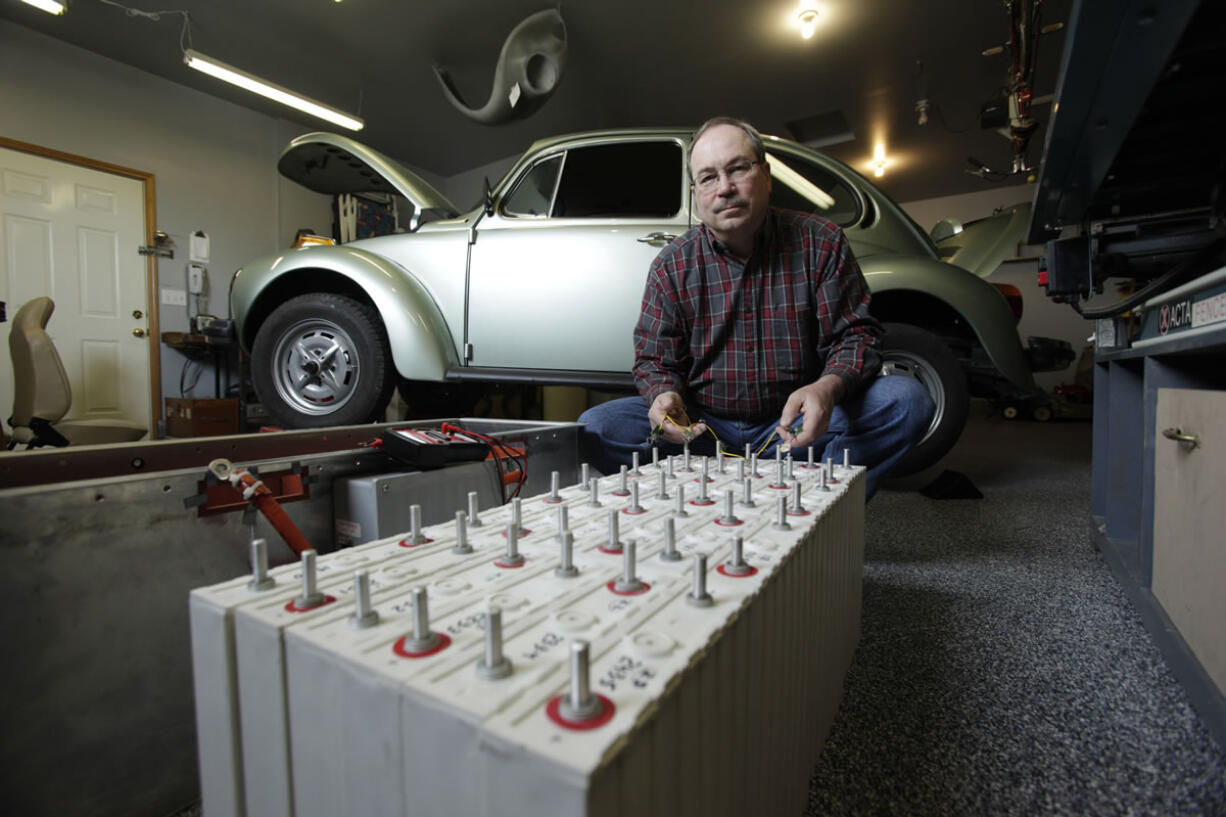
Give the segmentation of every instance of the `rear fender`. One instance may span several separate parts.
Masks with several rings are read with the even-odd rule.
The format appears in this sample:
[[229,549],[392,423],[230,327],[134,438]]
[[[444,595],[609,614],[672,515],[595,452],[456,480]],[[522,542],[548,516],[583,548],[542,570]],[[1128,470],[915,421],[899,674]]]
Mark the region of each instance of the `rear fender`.
[[231,284],[231,309],[243,348],[250,350],[260,323],[284,300],[306,292],[323,291],[354,295],[369,301],[377,310],[386,330],[396,370],[404,378],[442,382],[448,368],[459,364],[451,333],[435,301],[421,283],[409,272],[385,258],[348,246],[320,246],[288,251],[258,259],[246,265],[235,274]]
[[[940,261],[897,256],[870,256],[861,260],[861,268],[875,299],[891,293],[901,299],[909,293],[920,293],[936,299],[958,314],[974,334],[992,362],[1005,378],[1020,388],[1030,390],[1034,388],[1033,377],[1017,332],[1015,317],[1001,293],[994,287],[962,268]],[[924,314],[895,314],[892,319],[925,327]]]

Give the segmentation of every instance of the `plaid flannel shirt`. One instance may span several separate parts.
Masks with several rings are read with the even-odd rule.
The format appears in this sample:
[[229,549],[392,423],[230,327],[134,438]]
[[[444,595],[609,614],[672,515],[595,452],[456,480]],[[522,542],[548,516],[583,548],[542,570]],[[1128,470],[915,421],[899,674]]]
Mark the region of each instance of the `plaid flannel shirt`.
[[807,214],[771,208],[757,237],[751,257],[742,265],[700,224],[663,249],[650,266],[639,321],[634,332],[636,358],[634,373],[638,389],[649,405],[662,391],[676,391],[684,397],[696,421],[704,412],[724,418],[761,421],[778,415],[791,392],[829,373],[841,376],[848,397],[864,387],[880,370],[879,340],[883,330],[869,312],[870,292],[842,231],[829,221]]

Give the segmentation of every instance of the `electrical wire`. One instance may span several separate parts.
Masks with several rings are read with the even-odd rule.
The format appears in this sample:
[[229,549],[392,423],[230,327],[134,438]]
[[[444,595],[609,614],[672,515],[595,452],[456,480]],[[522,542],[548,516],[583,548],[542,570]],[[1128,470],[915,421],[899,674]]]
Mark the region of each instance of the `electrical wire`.
[[1076,302],[1070,304],[1083,318],[1092,319],[1112,317],[1123,313],[1159,293],[1184,283],[1198,273],[1206,261],[1214,260],[1226,245],[1226,240],[1219,239],[1212,242],[1193,256],[1189,258],[1159,278],[1154,280],[1122,301],[1104,307],[1092,309],[1084,309]]
[[187,10],[179,9],[167,9],[152,11],[147,11],[127,6],[114,0],[98,0],[100,3],[123,10],[130,17],[141,17],[155,22],[160,20],[162,15],[181,15],[183,19],[180,35],[180,46],[182,52],[192,47],[191,28],[191,19],[190,14]]
[[929,109],[935,113],[943,128],[948,132],[954,134],[960,134],[968,132],[973,127],[970,125],[960,128],[953,127],[946,118],[941,105],[937,102],[929,101]]
[[[703,422],[700,420],[687,426],[679,425],[669,414],[663,419],[683,433],[688,439],[692,439],[696,436],[692,430],[694,426]],[[723,442],[708,424],[706,430],[716,441],[718,446],[724,449],[724,453],[727,457],[744,459],[743,455],[734,453],[725,448]],[[766,439],[757,451],[753,452],[754,456],[760,455],[778,435],[777,427]],[[663,422],[652,431],[652,441],[659,436],[663,427]],[[802,427],[798,424],[791,429],[793,433],[797,433]]]
[[[186,398],[187,393],[194,392],[204,368],[203,362],[189,357],[185,359],[180,375],[179,389],[181,398]],[[187,372],[193,363],[196,367],[194,376],[189,386],[185,384]]]
[[[440,430],[444,433],[457,433],[478,439],[487,444],[492,450],[494,464],[499,476],[499,482],[503,487],[503,498],[504,504],[519,495],[528,478],[526,459],[526,451],[515,451],[505,440],[461,427],[451,423],[441,423]],[[516,471],[504,471],[503,459],[510,460],[516,467],[518,475],[515,487],[508,496],[505,492],[505,483],[507,478],[516,473]]]

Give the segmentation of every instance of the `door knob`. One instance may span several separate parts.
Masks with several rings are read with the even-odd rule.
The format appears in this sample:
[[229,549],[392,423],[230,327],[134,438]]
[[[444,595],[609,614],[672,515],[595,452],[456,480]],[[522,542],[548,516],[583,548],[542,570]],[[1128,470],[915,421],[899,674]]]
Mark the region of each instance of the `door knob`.
[[144,338],[147,334],[146,330],[142,328],[135,328],[131,331],[133,335],[138,338]]

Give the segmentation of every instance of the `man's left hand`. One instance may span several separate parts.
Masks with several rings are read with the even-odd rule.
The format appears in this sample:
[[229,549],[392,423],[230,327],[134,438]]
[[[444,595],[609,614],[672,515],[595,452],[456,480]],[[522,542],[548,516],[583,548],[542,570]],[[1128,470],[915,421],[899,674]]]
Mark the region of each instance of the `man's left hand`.
[[[821,377],[818,381],[798,389],[789,396],[782,411],[778,433],[782,442],[794,447],[802,448],[810,445],[825,433],[829,424],[832,410],[842,397],[844,389],[842,380],[838,375],[829,374]],[[803,424],[797,433],[791,432],[799,415],[803,415]]]

